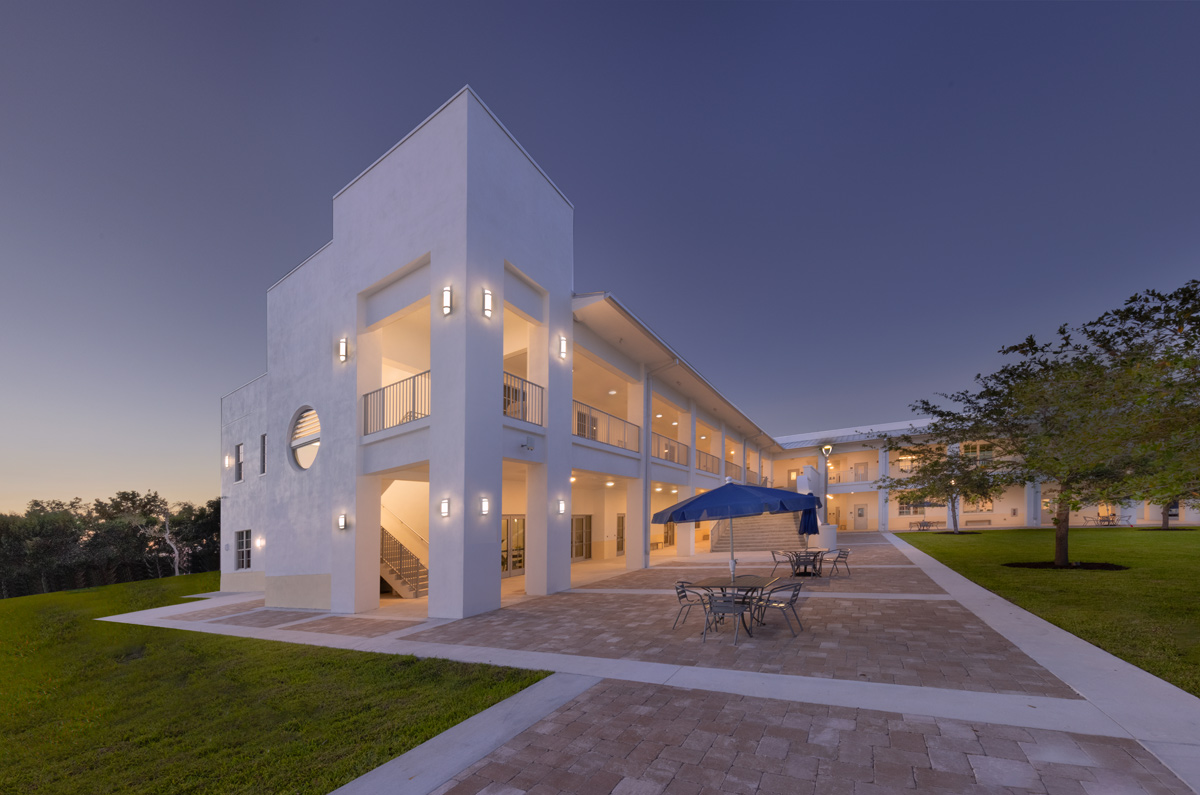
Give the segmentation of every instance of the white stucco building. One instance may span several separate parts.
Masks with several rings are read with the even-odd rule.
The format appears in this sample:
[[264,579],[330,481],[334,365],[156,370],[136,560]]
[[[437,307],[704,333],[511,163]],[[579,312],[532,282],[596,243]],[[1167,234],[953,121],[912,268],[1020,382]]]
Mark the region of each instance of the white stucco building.
[[[430,617],[460,617],[499,608],[502,577],[523,576],[526,593],[545,594],[569,588],[572,562],[623,557],[626,568],[645,567],[652,548],[667,547],[684,556],[706,548],[712,527],[650,527],[649,515],[694,493],[734,480],[783,486],[802,475],[829,472],[830,520],[847,530],[896,527],[901,509],[871,486],[879,471],[896,465],[870,441],[886,425],[774,439],[731,403],[612,295],[573,292],[573,206],[476,95],[465,87],[333,198],[333,239],[268,290],[268,372],[222,399],[222,590],[264,590],[267,605],[359,612],[378,607],[382,580],[403,596],[427,595]],[[1033,489],[991,505],[993,524],[1040,523],[1040,498]]]

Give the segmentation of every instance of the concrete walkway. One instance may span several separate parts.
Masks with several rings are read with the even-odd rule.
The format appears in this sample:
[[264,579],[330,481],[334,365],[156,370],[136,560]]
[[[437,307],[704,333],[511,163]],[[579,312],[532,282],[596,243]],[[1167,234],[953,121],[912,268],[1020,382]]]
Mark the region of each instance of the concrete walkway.
[[[875,793],[911,791],[942,793],[1183,793],[1200,791],[1200,701],[987,592],[890,534],[869,533],[842,539],[851,552],[851,575],[807,580],[798,612],[805,628],[795,639],[777,616],[734,647],[728,630],[701,641],[699,612],[673,631],[678,605],[671,587],[676,580],[710,576],[728,564],[718,555],[655,559],[651,569],[629,572],[610,566],[576,579],[569,592],[531,598],[509,585],[501,610],[459,621],[426,620],[419,599],[361,616],[263,608],[260,594],[216,594],[204,602],[112,617],[108,620],[387,653],[402,653],[547,670],[557,674],[342,788],[339,792],[474,795],[580,793]],[[765,553],[739,553],[739,573],[768,573],[773,565]]]

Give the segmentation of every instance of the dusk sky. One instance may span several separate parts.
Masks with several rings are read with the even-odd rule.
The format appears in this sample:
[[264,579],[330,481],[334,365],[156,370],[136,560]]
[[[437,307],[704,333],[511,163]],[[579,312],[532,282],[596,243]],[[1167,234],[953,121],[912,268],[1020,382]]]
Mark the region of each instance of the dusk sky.
[[156,490],[169,500],[201,501],[219,494],[219,397],[265,371],[265,290],[331,238],[331,196],[465,84],[472,86],[575,205],[575,291],[611,290],[762,427],[776,435],[906,419],[914,399],[961,388],[1000,362],[997,348],[1066,322],[1084,322],[1145,288],[1173,289],[1200,271],[1200,4],[975,4],[72,2],[0,0],[0,413],[0,511],[22,511],[31,498],[106,497],[119,489]]

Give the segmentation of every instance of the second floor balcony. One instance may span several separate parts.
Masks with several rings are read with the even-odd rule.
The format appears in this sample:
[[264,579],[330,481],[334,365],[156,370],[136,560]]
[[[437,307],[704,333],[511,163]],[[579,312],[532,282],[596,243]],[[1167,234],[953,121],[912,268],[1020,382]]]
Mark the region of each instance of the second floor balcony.
[[429,416],[430,412],[430,371],[426,371],[363,395],[364,436]]
[[679,442],[668,438],[657,433],[652,433],[651,457],[685,466],[689,464],[690,447]]
[[538,425],[544,425],[544,388],[512,373],[503,372],[503,412],[505,416],[526,421]]
[[701,471],[707,472],[716,475],[720,473],[720,460],[717,456],[698,450],[696,452],[696,468]]
[[573,432],[575,436],[599,442],[635,452],[640,451],[640,427],[615,416],[578,401],[573,401],[575,420]]
[[739,481],[743,479],[743,472],[741,466],[731,461],[726,460],[725,465],[725,475]]

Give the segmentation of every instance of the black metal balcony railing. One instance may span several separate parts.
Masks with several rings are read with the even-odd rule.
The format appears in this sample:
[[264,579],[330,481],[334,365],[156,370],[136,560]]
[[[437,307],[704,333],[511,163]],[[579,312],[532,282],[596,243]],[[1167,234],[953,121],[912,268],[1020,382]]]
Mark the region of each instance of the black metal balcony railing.
[[714,474],[719,474],[720,468],[720,460],[718,457],[702,451],[696,450],[696,469]]
[[430,372],[426,371],[414,376],[378,389],[363,396],[364,420],[364,435],[376,432],[429,416],[430,412]]
[[651,453],[652,457],[682,465],[687,466],[690,455],[690,447],[679,442],[668,438],[657,433],[652,433],[652,444]]
[[539,425],[543,425],[544,388],[518,376],[505,372],[503,376],[503,412],[506,416],[530,422]]
[[735,480],[741,480],[743,475],[742,468],[741,466],[731,461],[726,460],[725,465],[725,470],[726,476],[731,477]]
[[640,451],[640,427],[581,402],[573,401],[575,417],[574,435],[636,452]]

